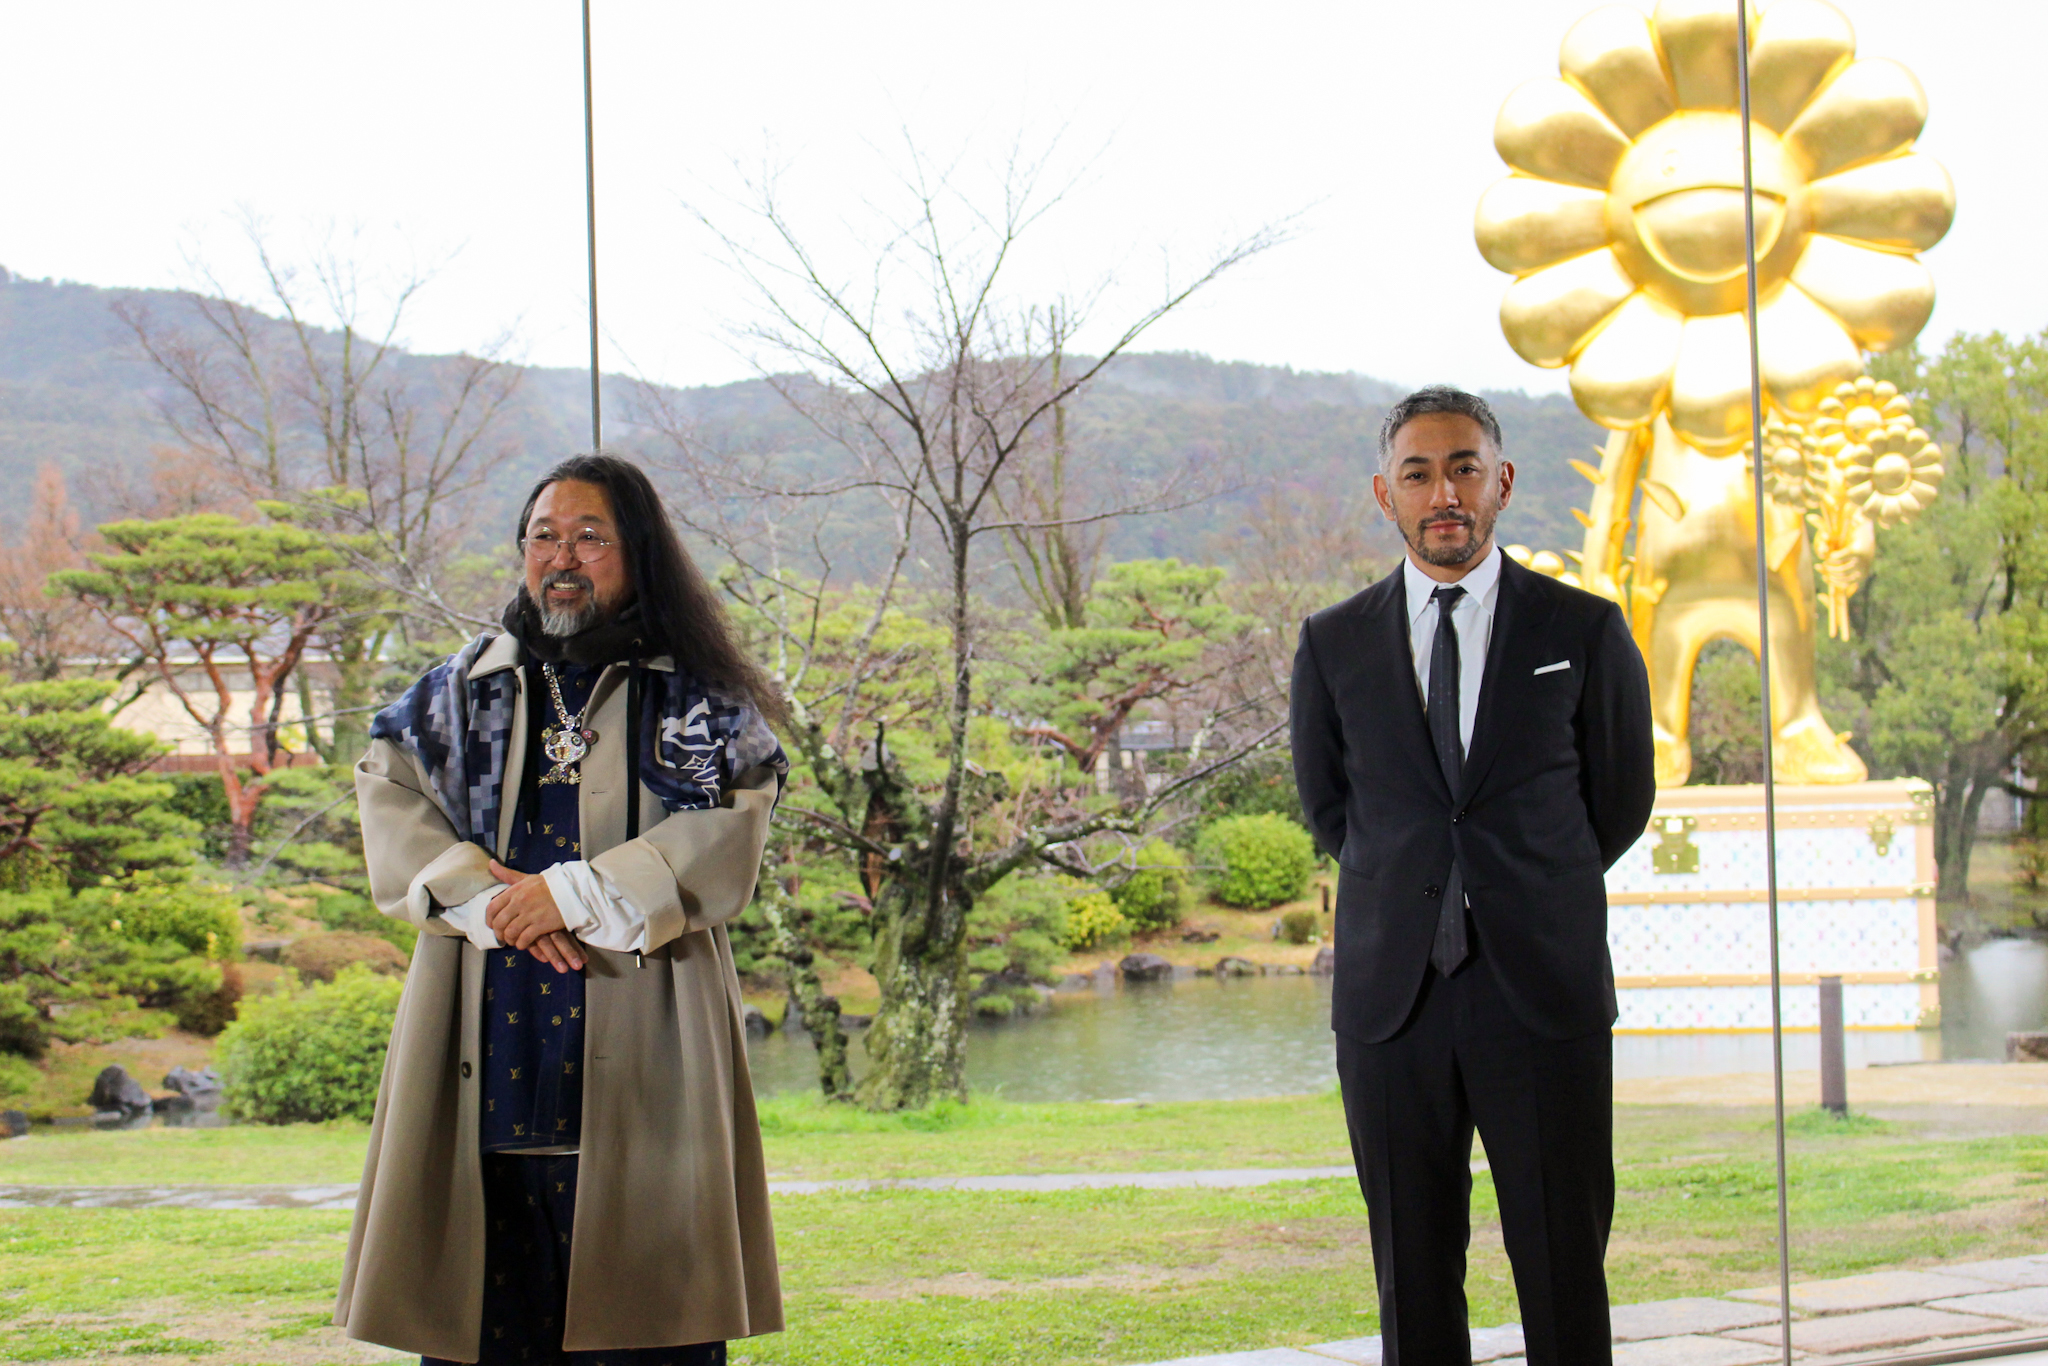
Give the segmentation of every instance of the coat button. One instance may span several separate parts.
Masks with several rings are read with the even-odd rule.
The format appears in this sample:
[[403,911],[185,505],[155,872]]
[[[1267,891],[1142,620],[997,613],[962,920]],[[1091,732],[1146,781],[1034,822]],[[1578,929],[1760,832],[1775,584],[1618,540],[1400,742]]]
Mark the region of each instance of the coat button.
[[1460,810],[1452,817],[1452,823],[1460,823],[1467,815],[1467,811]]
[[465,1061],[460,1064],[460,1074],[466,1080],[472,1076],[472,1063]]
[[1440,888],[1434,884],[1430,884],[1424,888],[1424,895],[1430,898],[1434,898],[1440,896]]

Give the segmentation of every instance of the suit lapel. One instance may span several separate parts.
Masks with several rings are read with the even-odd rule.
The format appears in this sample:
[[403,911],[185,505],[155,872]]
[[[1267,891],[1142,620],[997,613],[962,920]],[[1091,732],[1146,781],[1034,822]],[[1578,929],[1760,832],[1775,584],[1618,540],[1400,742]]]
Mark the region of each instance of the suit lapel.
[[1427,781],[1448,801],[1451,796],[1431,740],[1421,695],[1416,684],[1414,658],[1410,637],[1404,569],[1398,565],[1392,574],[1381,582],[1377,618],[1369,627],[1369,657],[1389,678],[1387,709],[1390,729],[1411,765],[1428,773]]
[[1472,741],[1462,772],[1460,803],[1469,802],[1479,789],[1499,751],[1513,714],[1511,694],[1528,676],[1555,605],[1525,592],[1521,580],[1532,573],[1504,556]]

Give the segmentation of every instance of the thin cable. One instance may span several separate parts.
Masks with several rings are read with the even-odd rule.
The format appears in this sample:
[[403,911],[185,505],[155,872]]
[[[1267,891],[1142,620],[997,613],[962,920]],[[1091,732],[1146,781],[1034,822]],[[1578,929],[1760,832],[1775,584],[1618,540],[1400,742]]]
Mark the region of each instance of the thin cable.
[[592,452],[600,451],[603,445],[601,419],[596,219],[595,196],[590,0],[582,0],[582,18],[588,265],[588,293],[590,328],[590,373]]
[[1773,698],[1770,658],[1769,587],[1765,530],[1765,497],[1762,445],[1763,424],[1758,331],[1758,289],[1751,132],[1751,100],[1746,0],[1736,0],[1738,89],[1743,177],[1746,278],[1746,317],[1749,343],[1752,483],[1759,628],[1765,852],[1774,1100],[1778,1257],[1783,1363],[1792,1366],[1787,1158],[1785,1134],[1785,1098],[1775,808]]

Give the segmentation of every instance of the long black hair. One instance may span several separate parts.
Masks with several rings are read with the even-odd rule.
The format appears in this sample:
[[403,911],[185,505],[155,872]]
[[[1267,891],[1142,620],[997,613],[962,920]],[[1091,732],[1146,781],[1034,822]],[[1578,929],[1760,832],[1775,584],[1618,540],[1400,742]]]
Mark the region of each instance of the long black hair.
[[787,709],[778,690],[741,647],[721,602],[682,544],[652,483],[638,466],[618,456],[600,453],[569,456],[542,475],[531,490],[519,518],[514,538],[523,538],[539,496],[549,485],[567,480],[600,486],[606,492],[652,654],[666,653],[677,666],[699,679],[741,696],[773,724],[787,722]]

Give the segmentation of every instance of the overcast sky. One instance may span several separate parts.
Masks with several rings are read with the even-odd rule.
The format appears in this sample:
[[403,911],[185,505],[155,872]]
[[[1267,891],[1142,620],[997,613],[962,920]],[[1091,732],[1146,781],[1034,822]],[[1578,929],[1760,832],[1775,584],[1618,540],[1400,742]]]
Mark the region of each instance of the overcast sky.
[[[601,285],[609,368],[689,385],[751,374],[749,354],[731,338],[749,305],[687,206],[735,223],[740,168],[780,165],[783,200],[814,241],[846,244],[868,201],[888,203],[903,138],[974,169],[1062,136],[1056,163],[1080,179],[1036,238],[1019,284],[1036,297],[1112,283],[1097,316],[1119,315],[1155,290],[1164,265],[1185,270],[1240,233],[1297,214],[1294,239],[1229,276],[1144,346],[1410,381],[1561,390],[1563,374],[1526,366],[1501,341],[1495,311],[1506,279],[1480,261],[1470,235],[1476,196],[1503,171],[1490,143],[1494,113],[1513,84],[1555,72],[1557,43],[1589,0],[1221,4],[1045,0],[1025,7],[946,3],[712,5],[601,0],[595,5]],[[472,349],[511,329],[519,359],[580,366],[586,354],[579,12],[576,3],[214,3],[76,3],[9,10],[0,264],[19,273],[112,285],[182,286],[196,258],[242,280],[235,214],[260,215],[288,257],[335,224],[372,276],[439,266],[405,333],[418,350]],[[1924,342],[1957,331],[2048,327],[2039,69],[2048,8],[2009,0],[1848,0],[1863,54],[1901,58],[1928,88],[1933,113],[1921,147],[1945,161],[1959,188],[1957,227],[1928,257],[1941,297]]]

